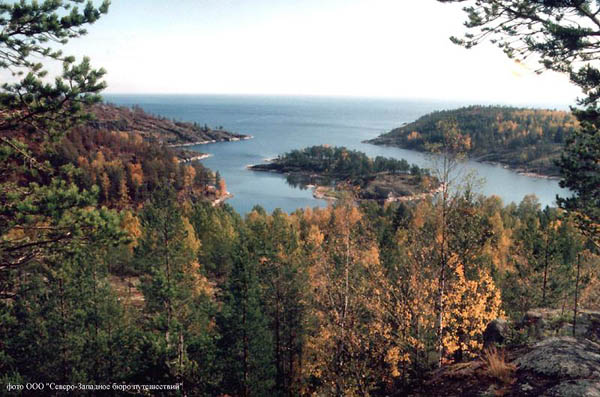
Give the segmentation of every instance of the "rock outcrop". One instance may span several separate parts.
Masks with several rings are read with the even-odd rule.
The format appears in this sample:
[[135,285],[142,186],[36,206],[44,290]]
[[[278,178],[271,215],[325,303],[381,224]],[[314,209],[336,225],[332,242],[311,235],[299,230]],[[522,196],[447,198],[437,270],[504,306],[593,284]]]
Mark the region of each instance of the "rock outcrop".
[[[492,368],[492,361],[484,355],[479,359],[471,362],[449,365],[433,372],[430,379],[421,390],[416,391],[413,395],[424,396],[466,396],[481,397],[485,396],[568,397],[600,397],[600,311],[582,310],[578,315],[574,338],[573,335],[572,312],[549,309],[535,309],[526,313],[520,321],[513,323],[498,319],[491,322],[484,333],[484,342],[487,347],[497,347],[489,354],[496,355],[495,368]],[[524,336],[515,344],[515,335]],[[500,376],[500,368],[505,368],[504,376]]]
[[[519,382],[523,385],[528,384],[532,393],[527,395],[562,396],[600,396],[600,344],[587,339],[580,339],[566,336],[549,338],[535,344],[531,351],[517,358],[514,362],[517,366]],[[543,386],[544,390],[540,390],[540,386]]]
[[[535,340],[539,340],[554,336],[560,336],[573,335],[573,311],[564,312],[559,309],[532,309],[526,313],[521,321],[514,326],[518,329],[525,329],[529,337]],[[600,311],[582,310],[577,314],[577,321],[575,329],[575,336],[600,341]]]

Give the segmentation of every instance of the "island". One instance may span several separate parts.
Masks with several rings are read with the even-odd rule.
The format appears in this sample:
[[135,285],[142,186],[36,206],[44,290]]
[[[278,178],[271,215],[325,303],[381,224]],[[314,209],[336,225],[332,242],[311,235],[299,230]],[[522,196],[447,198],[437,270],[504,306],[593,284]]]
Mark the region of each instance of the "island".
[[291,185],[303,188],[313,188],[313,195],[317,198],[335,200],[350,193],[356,200],[372,200],[380,202],[407,201],[421,199],[434,194],[439,190],[440,184],[428,171],[415,165],[411,165],[404,159],[399,160],[379,156],[373,159],[361,152],[341,147],[333,147],[326,145],[319,145],[291,151],[271,160],[267,163],[247,166],[251,171],[274,172],[286,175],[287,180]]
[[533,109],[499,106],[470,106],[453,110],[437,111],[421,117],[415,121],[394,129],[374,139],[364,142],[379,145],[387,145],[420,151],[428,151],[432,144],[440,143],[444,137],[438,123],[445,120],[453,120],[469,143],[467,154],[472,160],[501,164],[515,171],[532,176],[555,177],[559,175],[559,170],[555,163],[563,149],[567,137],[579,127],[579,123],[570,112],[544,109]]

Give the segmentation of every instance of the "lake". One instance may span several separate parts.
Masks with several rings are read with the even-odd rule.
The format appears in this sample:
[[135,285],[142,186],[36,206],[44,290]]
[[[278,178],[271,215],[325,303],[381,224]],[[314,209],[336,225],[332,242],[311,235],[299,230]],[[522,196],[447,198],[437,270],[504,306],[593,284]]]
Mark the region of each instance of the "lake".
[[[280,208],[290,213],[298,208],[326,206],[326,201],[314,199],[310,190],[291,187],[281,175],[249,171],[245,166],[259,163],[288,151],[314,145],[325,144],[359,150],[372,157],[380,155],[386,157],[403,158],[422,167],[432,167],[430,156],[422,153],[398,148],[376,146],[361,142],[370,139],[432,111],[458,108],[472,103],[415,100],[317,97],[207,95],[114,95],[105,95],[106,101],[119,105],[138,105],[150,113],[181,121],[197,122],[212,127],[221,126],[230,131],[253,135],[251,140],[200,145],[188,148],[213,155],[203,161],[204,165],[221,174],[234,197],[227,202],[242,214],[249,212],[257,203],[269,211]],[[527,194],[536,194],[542,206],[555,205],[556,195],[567,196],[569,192],[559,187],[558,181],[519,175],[500,166],[469,161],[464,166],[464,173],[475,171],[484,181],[478,192],[487,195],[498,195],[505,203],[520,202]]]

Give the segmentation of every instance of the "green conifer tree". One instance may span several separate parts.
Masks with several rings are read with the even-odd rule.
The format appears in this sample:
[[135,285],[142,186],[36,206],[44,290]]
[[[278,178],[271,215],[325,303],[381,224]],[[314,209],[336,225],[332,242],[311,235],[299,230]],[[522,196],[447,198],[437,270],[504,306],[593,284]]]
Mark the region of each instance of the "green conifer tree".
[[275,370],[274,366],[272,338],[268,326],[268,321],[262,307],[259,281],[257,275],[257,259],[248,249],[248,236],[242,235],[241,240],[237,248],[232,269],[223,299],[223,307],[218,319],[218,323],[221,335],[220,348],[223,375],[222,386],[222,392],[245,397],[269,395],[273,390]]

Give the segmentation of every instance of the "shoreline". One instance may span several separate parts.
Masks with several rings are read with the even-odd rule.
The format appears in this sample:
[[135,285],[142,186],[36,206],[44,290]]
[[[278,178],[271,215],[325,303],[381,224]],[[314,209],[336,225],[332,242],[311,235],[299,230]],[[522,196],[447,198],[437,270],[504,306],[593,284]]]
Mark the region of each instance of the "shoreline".
[[444,184],[440,184],[437,188],[431,191],[412,195],[408,196],[396,196],[390,197],[385,200],[385,203],[398,202],[404,202],[420,200],[430,197],[432,197],[437,194],[443,191],[444,187]]
[[[439,193],[443,190],[443,185],[441,185],[434,190],[427,192],[415,194],[408,196],[394,196],[386,198],[386,199],[382,201],[386,204],[394,202],[407,202],[421,200],[431,197]],[[335,188],[328,186],[324,186],[306,185],[312,187],[313,193],[313,197],[316,199],[320,199],[330,201],[335,201],[339,199],[331,195],[336,192]],[[381,201],[374,199],[358,199],[358,201]]]
[[312,185],[312,193],[314,198],[316,199],[320,199],[328,201],[335,201],[339,200],[337,198],[330,195],[327,195],[335,191],[335,188],[324,186],[318,186]]
[[[497,161],[485,160],[486,155],[475,157],[467,157],[466,160],[488,165],[497,166],[515,173],[518,175],[534,178],[560,181],[562,179],[560,176],[547,174],[531,171],[525,168],[512,166],[510,164]],[[374,140],[365,140],[360,143],[371,144],[377,146],[393,147],[408,150],[427,155],[430,155],[434,153],[421,150],[412,149],[389,143],[379,143],[371,142]]]
[[224,138],[219,140],[199,141],[187,143],[171,144],[165,146],[169,147],[183,147],[201,145],[224,142],[232,142],[237,141],[248,140],[254,138],[254,136],[250,135],[245,135],[247,136],[240,137]]
[[554,180],[558,181],[562,179],[562,178],[558,176],[541,174],[524,170],[519,170],[508,168],[510,170],[517,173],[519,175],[534,178],[545,179],[550,180]]
[[211,154],[205,153],[203,154],[189,158],[183,159],[181,159],[177,162],[181,163],[185,163],[202,160],[214,156]]
[[228,192],[223,196],[222,196],[217,199],[213,200],[211,205],[214,207],[220,204],[221,204],[227,200],[234,197],[234,196],[232,193]]
[[[383,198],[357,198],[358,201],[373,201],[387,203],[398,201],[412,201],[419,200],[434,196],[443,190],[443,184],[440,184],[438,187],[428,192],[418,193],[406,196],[393,196],[393,195]],[[335,201],[339,199],[335,195],[338,191],[335,187],[315,184],[309,184],[304,187],[312,189],[312,198],[330,201]],[[264,172],[273,173],[284,176],[285,175],[289,175],[293,172],[287,171],[283,171],[275,169],[270,169],[254,168],[265,164],[249,164],[244,168],[256,172]],[[310,174],[311,177],[317,177],[320,175],[314,174]]]

